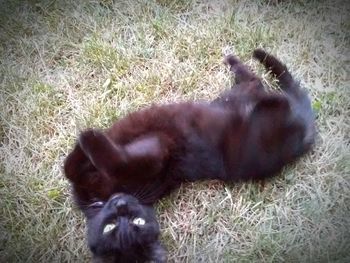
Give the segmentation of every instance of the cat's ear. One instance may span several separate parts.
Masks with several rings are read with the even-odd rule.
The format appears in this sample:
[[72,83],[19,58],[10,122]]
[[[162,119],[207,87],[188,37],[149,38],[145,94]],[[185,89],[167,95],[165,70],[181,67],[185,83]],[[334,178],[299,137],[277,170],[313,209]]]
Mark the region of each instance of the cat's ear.
[[79,144],[76,144],[72,152],[68,155],[64,161],[64,168],[63,166],[65,176],[71,181],[75,181],[76,177],[80,174],[80,168],[87,159]]
[[110,175],[114,175],[116,171],[124,169],[124,171],[128,171],[136,175],[139,172],[157,172],[162,166],[162,162],[166,154],[166,148],[161,142],[159,137],[155,135],[137,139],[123,146],[117,145],[113,141],[100,131],[94,130],[89,130],[81,133],[79,140],[79,144],[94,166],[100,171]]

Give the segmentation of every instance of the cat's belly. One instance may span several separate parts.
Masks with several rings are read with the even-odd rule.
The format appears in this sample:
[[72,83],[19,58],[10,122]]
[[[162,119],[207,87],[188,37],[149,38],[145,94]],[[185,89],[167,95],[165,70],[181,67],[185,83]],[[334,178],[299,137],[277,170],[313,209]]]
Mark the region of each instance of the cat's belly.
[[182,156],[179,156],[178,159],[177,167],[175,168],[176,172],[175,176],[180,180],[185,181],[191,181],[213,179],[221,179],[223,180],[226,176],[222,155],[220,151],[215,146],[208,142],[208,140],[203,139],[198,136],[192,136],[187,145],[185,151]]

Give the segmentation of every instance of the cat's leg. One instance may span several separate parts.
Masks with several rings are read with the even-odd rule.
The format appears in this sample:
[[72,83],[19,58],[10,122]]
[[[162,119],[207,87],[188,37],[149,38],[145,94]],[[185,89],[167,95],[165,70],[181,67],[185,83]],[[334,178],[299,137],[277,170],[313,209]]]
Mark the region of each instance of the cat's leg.
[[[122,174],[127,177],[131,176],[135,177],[139,175],[147,174],[149,176],[153,176],[162,169],[164,160],[168,154],[168,140],[162,136],[154,134],[140,138],[138,138],[125,145],[120,145],[116,143],[106,134],[97,130],[87,130],[80,135],[79,140],[79,144],[85,154],[96,168],[101,172],[106,175],[113,177],[117,175]],[[139,180],[143,180],[142,176]],[[127,171],[132,171],[131,173]]]
[[280,87],[287,92],[292,94],[294,95],[300,93],[299,83],[295,81],[285,65],[275,57],[273,55],[269,54],[263,50],[258,48],[259,49],[254,50],[253,55],[254,58],[258,60],[261,64],[263,64],[265,68],[269,71],[278,79]]
[[306,128],[304,141],[305,149],[309,149],[315,140],[316,129],[314,123],[314,113],[313,113],[310,100],[305,90],[301,89],[299,81],[295,81],[285,64],[284,64],[277,58],[261,49],[256,49],[253,53],[253,57],[257,59],[261,63],[265,66],[266,70],[268,70],[278,79],[281,89],[291,98],[290,102],[294,104],[292,108],[297,112],[298,112],[299,118],[303,121]]
[[224,62],[225,64],[230,66],[230,71],[235,74],[235,80],[236,84],[232,86],[232,88],[220,94],[218,98],[211,102],[212,105],[217,105],[230,108],[236,109],[237,105],[242,102],[242,97],[248,103],[252,101],[257,100],[261,95],[265,93],[263,85],[258,77],[245,65],[234,55],[230,54],[225,57]]
[[234,73],[235,75],[236,84],[239,84],[243,82],[248,82],[258,80],[260,79],[245,65],[235,56],[231,54],[225,57],[224,62],[225,64],[230,66],[230,71]]
[[95,130],[90,129],[85,131],[80,134],[79,140],[79,144],[82,150],[92,163],[99,171],[104,173],[110,175],[116,172],[117,168],[122,166],[126,164],[127,158],[127,154],[123,148],[115,144],[105,135],[101,131]]

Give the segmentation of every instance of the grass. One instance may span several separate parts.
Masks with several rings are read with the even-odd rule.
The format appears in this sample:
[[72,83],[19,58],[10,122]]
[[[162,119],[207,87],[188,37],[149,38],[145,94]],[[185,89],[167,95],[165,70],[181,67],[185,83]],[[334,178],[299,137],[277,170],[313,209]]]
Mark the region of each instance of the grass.
[[223,53],[234,52],[263,76],[265,84],[273,84],[270,78],[251,58],[251,51],[257,47],[264,47],[285,61],[295,75],[309,91],[317,117],[319,134],[314,151],[296,164],[285,169],[281,175],[267,183],[264,188],[254,184],[225,185],[219,182],[205,182],[186,185],[158,204],[157,208],[162,228],[162,238],[169,251],[169,262],[350,262],[350,145],[349,141],[350,127],[349,57],[350,51],[350,7],[348,1],[225,1],[199,1],[147,0],[123,1],[102,0],[88,1],[16,1],[0,2],[0,81],[1,85],[0,168],[0,262],[86,262],[90,257],[85,241],[83,216],[73,205],[68,184],[61,171],[62,161],[71,148],[78,132],[87,127],[106,127],[129,112],[151,104],[188,100],[212,100],[232,82],[229,72],[221,63]]

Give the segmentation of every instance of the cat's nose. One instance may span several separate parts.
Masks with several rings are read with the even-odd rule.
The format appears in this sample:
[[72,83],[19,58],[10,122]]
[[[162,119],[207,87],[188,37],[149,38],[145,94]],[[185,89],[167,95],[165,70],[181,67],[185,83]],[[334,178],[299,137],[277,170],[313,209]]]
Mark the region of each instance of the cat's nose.
[[125,205],[127,204],[125,200],[121,199],[117,199],[114,203],[114,206],[118,208],[119,207],[127,206]]
[[114,199],[113,205],[117,210],[119,214],[122,213],[126,213],[127,211],[127,202],[125,200],[121,199],[116,199],[115,201]]

